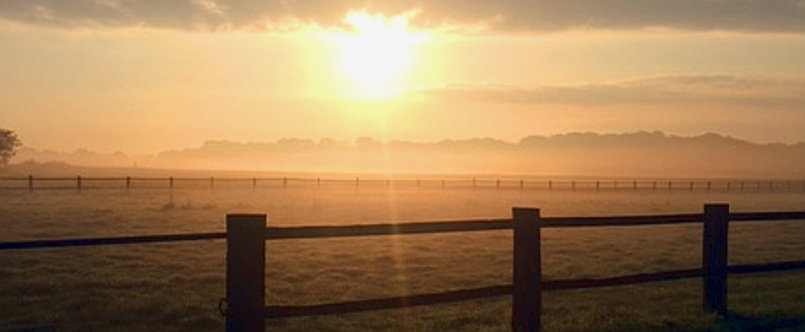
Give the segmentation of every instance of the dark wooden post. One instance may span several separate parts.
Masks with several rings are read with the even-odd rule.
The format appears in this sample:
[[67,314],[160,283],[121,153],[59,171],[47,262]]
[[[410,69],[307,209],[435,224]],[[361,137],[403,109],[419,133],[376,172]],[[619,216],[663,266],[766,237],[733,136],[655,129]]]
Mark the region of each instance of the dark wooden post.
[[691,191],[692,193],[694,186],[694,182],[691,181],[689,184],[689,191]]
[[637,182],[635,179],[633,182],[633,190],[636,191],[637,191]]
[[81,176],[77,176],[76,179],[77,188],[77,192],[79,192],[79,194],[82,190],[82,178]]
[[618,187],[618,182],[619,181],[615,180],[613,182],[613,189],[617,189]]
[[227,306],[226,331],[265,331],[265,304],[264,300],[265,284],[265,242],[266,214],[231,214],[226,217],[227,238],[226,271],[226,296]]
[[33,192],[33,177],[32,175],[28,175],[28,188],[29,192]]
[[716,312],[723,315],[727,313],[727,268],[729,204],[705,204],[704,209],[703,255],[703,265],[702,269],[703,279],[704,294],[703,305],[705,312]]
[[209,179],[210,187],[210,189],[214,189],[214,178],[212,175]]
[[283,189],[287,188],[287,177],[283,177],[282,182]]
[[321,178],[319,177],[317,177],[317,188],[320,188]]
[[574,180],[575,181],[571,181],[571,187],[572,191],[575,191],[576,189],[576,181]]
[[513,219],[513,265],[512,330],[516,332],[525,331],[540,331],[541,293],[541,271],[540,248],[540,210],[531,208],[516,208],[512,209]]
[[524,180],[520,180],[520,190],[523,190],[524,188]]
[[548,183],[548,187],[549,191],[552,191],[553,187],[552,180],[549,180]]
[[711,190],[711,181],[708,181],[707,184],[707,192],[710,192]]
[[257,185],[257,179],[258,178],[254,177],[252,179],[252,187],[253,191],[256,191]]
[[130,190],[131,186],[131,178],[132,177],[128,176],[126,178],[126,191],[128,192]]
[[600,181],[596,181],[596,190],[597,192],[600,188]]
[[652,183],[652,190],[655,191],[657,190],[657,183],[658,182],[654,181]]
[[671,191],[672,191],[672,181],[668,181],[668,190]]
[[174,186],[174,180],[173,176],[170,176],[169,179],[169,189],[173,190]]
[[497,179],[496,182],[496,189],[499,189],[500,187],[500,179]]
[[359,186],[359,177],[356,176],[355,182],[356,188]]

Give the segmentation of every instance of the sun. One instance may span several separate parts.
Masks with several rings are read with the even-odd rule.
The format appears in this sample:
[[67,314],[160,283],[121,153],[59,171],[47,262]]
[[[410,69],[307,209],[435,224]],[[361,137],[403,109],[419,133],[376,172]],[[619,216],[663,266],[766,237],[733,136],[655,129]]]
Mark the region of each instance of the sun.
[[402,89],[402,79],[406,72],[410,70],[414,45],[424,40],[424,35],[408,32],[408,25],[409,13],[388,18],[382,15],[373,15],[363,12],[352,12],[346,15],[344,22],[352,29],[347,33],[341,34],[336,37],[338,48],[338,62],[339,70],[348,80],[352,86],[352,96],[364,99],[378,99],[392,96],[400,93]]

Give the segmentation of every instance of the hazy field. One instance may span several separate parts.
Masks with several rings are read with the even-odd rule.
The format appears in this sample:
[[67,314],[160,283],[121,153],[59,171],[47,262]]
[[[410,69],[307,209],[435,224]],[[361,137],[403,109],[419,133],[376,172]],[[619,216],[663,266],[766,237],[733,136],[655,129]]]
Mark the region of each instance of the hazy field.
[[[318,190],[313,185],[252,189],[218,184],[215,189],[178,187],[172,194],[166,189],[85,189],[80,195],[73,190],[0,190],[0,241],[119,235],[222,231],[226,212],[266,212],[271,225],[308,225],[508,217],[512,206],[539,207],[545,216],[674,213],[700,212],[704,202],[729,202],[733,211],[805,210],[805,193],[744,193],[668,191],[567,191],[471,189],[405,186],[389,190],[384,186],[329,184]],[[224,244],[221,240],[189,243],[135,245],[0,252],[0,328],[54,324],[66,330],[106,329],[117,327],[127,330],[220,330],[223,324],[215,306],[224,293]],[[422,293],[511,283],[511,235],[505,231],[478,233],[272,242],[268,246],[267,271],[267,301],[271,304],[308,304]],[[701,254],[701,225],[581,229],[547,229],[543,231],[543,273],[547,279],[610,276],[698,267]],[[726,329],[737,323],[701,313],[699,279],[634,286],[546,293],[543,324],[549,330]],[[268,321],[269,328],[281,330],[508,330],[510,315],[509,297],[496,299],[359,314]],[[730,278],[730,308],[747,317],[742,326],[797,326],[805,321],[805,273],[780,273]],[[805,223],[734,224],[730,230],[730,264],[805,259]]]

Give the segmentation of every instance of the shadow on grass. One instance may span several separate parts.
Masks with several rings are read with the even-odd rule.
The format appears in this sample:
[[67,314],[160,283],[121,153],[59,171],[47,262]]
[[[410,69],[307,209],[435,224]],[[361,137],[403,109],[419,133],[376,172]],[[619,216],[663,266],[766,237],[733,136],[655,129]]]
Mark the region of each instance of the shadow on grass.
[[766,331],[779,330],[783,329],[801,331],[805,330],[805,315],[796,316],[770,315],[746,315],[734,312],[730,312],[725,315],[724,320],[725,327],[731,331]]

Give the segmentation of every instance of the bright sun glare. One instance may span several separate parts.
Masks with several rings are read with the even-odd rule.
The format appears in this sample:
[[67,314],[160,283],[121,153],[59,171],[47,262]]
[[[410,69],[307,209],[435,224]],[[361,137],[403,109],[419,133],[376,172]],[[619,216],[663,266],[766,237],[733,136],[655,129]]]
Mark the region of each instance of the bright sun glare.
[[373,15],[363,12],[352,12],[347,14],[344,21],[352,28],[352,32],[335,37],[340,51],[338,57],[340,70],[354,85],[354,97],[366,99],[375,99],[389,97],[399,93],[402,89],[401,80],[405,73],[409,69],[414,45],[424,39],[423,35],[408,32],[408,20],[410,15],[404,14],[388,18],[382,15]]

